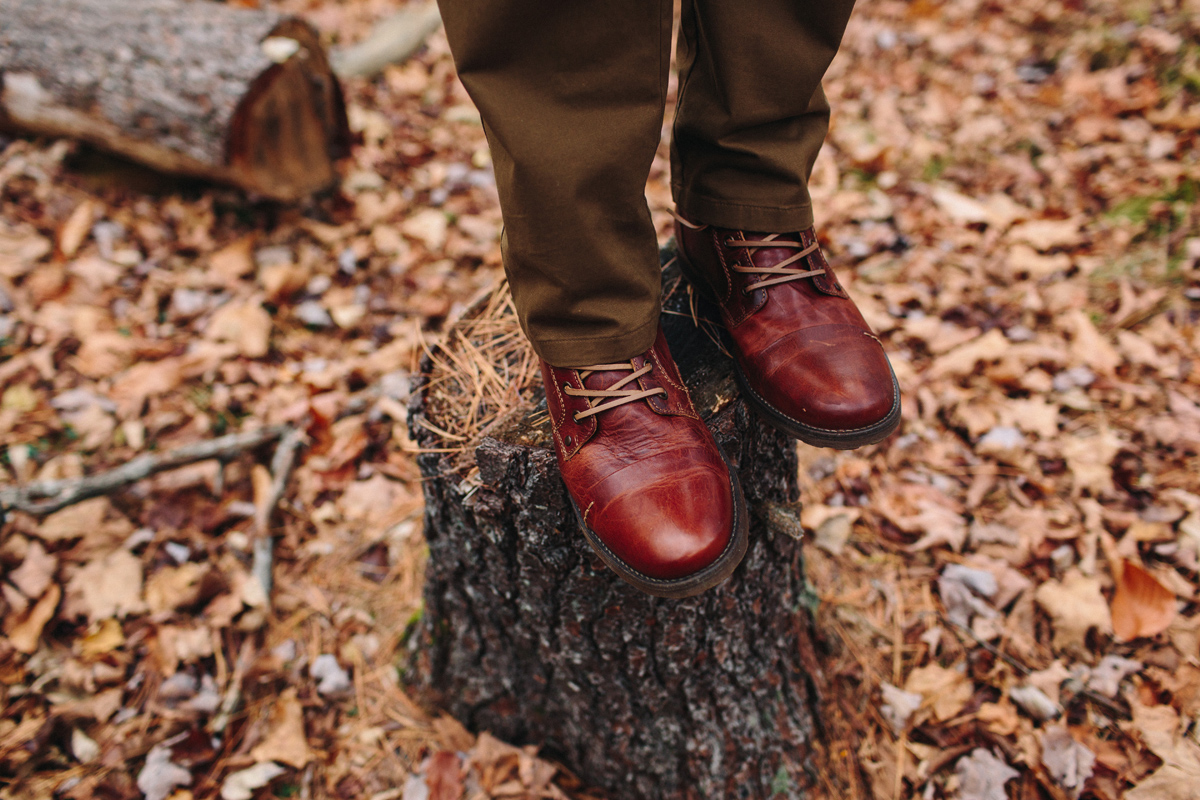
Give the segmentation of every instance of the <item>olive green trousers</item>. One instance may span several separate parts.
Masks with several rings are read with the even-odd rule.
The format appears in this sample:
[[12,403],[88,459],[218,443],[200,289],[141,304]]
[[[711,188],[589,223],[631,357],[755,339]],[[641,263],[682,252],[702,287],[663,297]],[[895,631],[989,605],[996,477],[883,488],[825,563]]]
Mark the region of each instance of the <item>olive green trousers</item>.
[[[492,154],[504,222],[503,257],[520,321],[537,354],[555,366],[580,366],[624,360],[651,347],[660,309],[660,274],[656,235],[645,198],[645,182],[662,133],[668,77],[673,13],[671,0],[438,0],[460,78],[480,112]],[[671,154],[673,196],[680,214],[689,219],[728,228],[766,232],[796,231],[814,223],[807,182],[828,126],[829,110],[820,82],[839,46],[854,0],[683,0],[678,58],[680,80]]]

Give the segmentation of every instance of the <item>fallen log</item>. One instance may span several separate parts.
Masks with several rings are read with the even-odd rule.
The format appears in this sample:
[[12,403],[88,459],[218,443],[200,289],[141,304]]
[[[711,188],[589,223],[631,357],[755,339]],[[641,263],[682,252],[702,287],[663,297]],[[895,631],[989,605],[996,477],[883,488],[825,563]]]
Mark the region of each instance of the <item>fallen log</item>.
[[467,313],[428,360],[410,403],[410,433],[421,448],[428,548],[424,614],[413,636],[414,659],[407,678],[420,697],[449,711],[473,730],[487,730],[508,741],[537,743],[586,781],[618,797],[652,799],[803,797],[816,782],[818,680],[798,537],[795,444],[760,422],[739,398],[729,361],[720,350],[710,311],[697,310],[676,269],[666,271],[664,329],[697,408],[740,474],[751,513],[749,550],[729,581],[697,597],[678,600],[651,598],[622,581],[591,552],[581,533],[558,472],[542,392],[506,297],[493,295]]
[[298,18],[204,0],[4,0],[0,30],[0,127],[18,132],[74,138],[165,172],[232,184],[265,197],[286,201],[298,200],[336,182],[335,160],[348,152],[349,132],[343,96],[314,29]]

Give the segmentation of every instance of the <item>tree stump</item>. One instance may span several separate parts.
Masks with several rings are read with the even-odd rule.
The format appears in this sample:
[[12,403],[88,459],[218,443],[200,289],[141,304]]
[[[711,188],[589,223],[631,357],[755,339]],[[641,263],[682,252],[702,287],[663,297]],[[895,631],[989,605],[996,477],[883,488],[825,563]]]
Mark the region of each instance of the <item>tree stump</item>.
[[203,0],[4,0],[0,28],[0,126],[21,132],[75,138],[163,171],[229,183],[276,200],[296,200],[333,184],[337,178],[333,161],[348,152],[349,132],[342,94],[314,29],[298,18]]
[[[476,730],[487,730],[509,741],[537,743],[588,782],[622,798],[738,798],[801,797],[814,782],[812,760],[816,696],[801,661],[812,640],[794,504],[797,493],[795,444],[760,421],[738,397],[730,362],[717,344],[713,310],[700,307],[674,268],[664,271],[664,329],[694,402],[741,476],[751,514],[749,552],[729,581],[699,596],[680,600],[652,598],[624,583],[592,553],[579,530],[557,467],[541,386],[506,300],[493,296],[465,315],[426,367],[410,403],[410,431],[425,451],[418,459],[424,479],[428,549],[424,615],[415,633],[411,682],[421,695]],[[471,434],[483,411],[481,375],[497,384],[493,399],[508,391],[511,407],[496,415],[480,436]]]

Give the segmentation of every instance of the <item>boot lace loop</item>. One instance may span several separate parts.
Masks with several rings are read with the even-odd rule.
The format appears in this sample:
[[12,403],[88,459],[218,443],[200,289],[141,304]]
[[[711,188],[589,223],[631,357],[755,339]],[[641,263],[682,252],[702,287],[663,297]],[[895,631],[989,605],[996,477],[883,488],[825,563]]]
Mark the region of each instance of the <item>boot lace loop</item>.
[[794,254],[774,265],[767,267],[732,265],[733,270],[740,273],[773,276],[751,283],[743,288],[746,293],[758,289],[825,274],[824,268],[804,269],[792,265],[800,262],[819,249],[819,243],[806,246],[801,242],[777,238],[782,234],[775,233],[768,235],[761,239],[726,239],[726,245],[732,247],[740,247],[748,249],[751,257],[756,250],[764,248],[781,248],[798,250]]
[[662,387],[644,390],[639,387],[625,388],[639,378],[652,371],[653,365],[648,363],[638,369],[631,361],[621,364],[602,364],[577,369],[582,381],[596,372],[629,371],[630,374],[615,383],[607,389],[577,389],[569,385],[564,385],[563,390],[567,395],[588,398],[589,409],[573,414],[574,421],[579,422],[586,418],[617,407],[653,396],[667,393]]

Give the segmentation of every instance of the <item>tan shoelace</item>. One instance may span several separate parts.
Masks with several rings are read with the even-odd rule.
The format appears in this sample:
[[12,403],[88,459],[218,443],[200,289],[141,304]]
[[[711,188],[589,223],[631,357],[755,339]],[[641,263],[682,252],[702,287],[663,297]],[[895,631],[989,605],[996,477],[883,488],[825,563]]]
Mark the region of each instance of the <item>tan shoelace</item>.
[[781,248],[794,249],[798,251],[784,260],[770,267],[731,265],[734,271],[746,274],[763,274],[775,276],[754,282],[744,287],[743,294],[758,289],[825,274],[825,270],[820,268],[806,270],[791,266],[817,251],[820,245],[816,243],[806,246],[801,242],[778,239],[781,234],[768,234],[764,239],[726,239],[725,246],[747,248],[752,256],[755,250],[766,248]]
[[[632,373],[615,383],[609,389],[595,390],[586,388],[576,389],[569,385],[564,385],[564,392],[569,395],[588,398],[589,408],[584,411],[575,413],[573,417],[576,422],[610,409],[666,392],[662,387],[646,390],[635,388],[629,389],[625,387],[652,370],[652,364],[648,363],[639,369],[631,361],[623,364],[606,364],[591,366],[579,369],[581,381],[597,372],[620,371],[628,371]],[[600,402],[607,398],[608,402]]]

